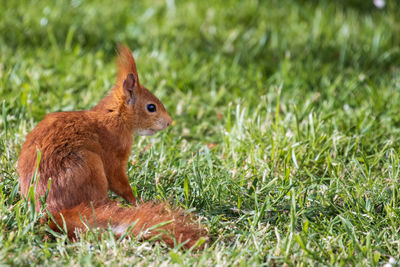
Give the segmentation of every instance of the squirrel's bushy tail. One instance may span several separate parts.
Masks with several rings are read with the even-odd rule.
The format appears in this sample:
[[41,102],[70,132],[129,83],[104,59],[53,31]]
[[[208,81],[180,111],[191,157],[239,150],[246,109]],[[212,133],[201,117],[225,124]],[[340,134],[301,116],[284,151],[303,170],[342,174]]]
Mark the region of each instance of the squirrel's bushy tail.
[[76,238],[76,230],[86,231],[89,227],[107,229],[109,226],[117,237],[122,236],[132,224],[128,234],[139,235],[144,239],[149,239],[157,236],[170,246],[174,247],[174,238],[178,244],[186,241],[184,248],[191,248],[201,237],[205,237],[205,230],[198,225],[192,222],[190,216],[184,214],[182,210],[171,208],[168,204],[164,203],[147,202],[134,207],[123,207],[117,202],[111,202],[101,203],[103,204],[82,204],[70,209],[63,210],[59,212],[52,212],[55,222],[51,219],[50,226],[54,231],[59,231],[64,228],[64,222],[67,229],[68,236],[71,240]]

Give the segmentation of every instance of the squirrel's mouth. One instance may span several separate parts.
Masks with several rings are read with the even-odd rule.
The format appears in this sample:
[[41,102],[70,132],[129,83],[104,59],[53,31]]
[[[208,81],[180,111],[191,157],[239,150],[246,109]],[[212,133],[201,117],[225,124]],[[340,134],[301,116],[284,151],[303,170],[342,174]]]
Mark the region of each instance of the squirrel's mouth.
[[154,129],[140,129],[136,131],[135,132],[136,135],[145,136],[149,136],[153,135],[158,131]]

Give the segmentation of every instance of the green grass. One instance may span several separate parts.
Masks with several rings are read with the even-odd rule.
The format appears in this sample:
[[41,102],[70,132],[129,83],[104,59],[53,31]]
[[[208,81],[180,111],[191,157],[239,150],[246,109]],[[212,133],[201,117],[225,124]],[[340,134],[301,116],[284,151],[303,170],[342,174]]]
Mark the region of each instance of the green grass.
[[[374,7],[372,1],[209,1],[119,1],[111,5],[109,1],[12,1],[0,0],[0,94],[2,113],[0,124],[0,264],[27,265],[99,265],[158,264],[239,266],[256,265],[382,265],[392,257],[400,263],[400,161],[400,8],[395,1],[389,1],[382,11]],[[164,199],[195,212],[209,231],[210,241],[204,251],[198,252],[170,249],[161,244],[131,240],[117,241],[110,235],[99,240],[90,232],[74,244],[64,236],[44,238],[47,232],[19,195],[16,161],[26,134],[49,112],[92,108],[108,91],[115,81],[115,49],[118,43],[124,43],[134,50],[142,82],[162,100],[175,122],[169,129],[152,137],[137,137],[130,157],[137,162],[128,166],[131,185],[145,200]]]

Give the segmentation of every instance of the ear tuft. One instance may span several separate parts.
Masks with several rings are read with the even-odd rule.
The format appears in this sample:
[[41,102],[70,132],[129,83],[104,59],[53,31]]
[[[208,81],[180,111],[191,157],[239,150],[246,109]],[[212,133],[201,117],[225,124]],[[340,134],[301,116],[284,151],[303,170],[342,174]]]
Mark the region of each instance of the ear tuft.
[[117,66],[118,64],[118,76],[117,83],[119,82],[120,85],[128,74],[131,73],[135,75],[135,80],[137,85],[139,85],[139,79],[137,70],[135,60],[129,48],[123,45],[119,45],[117,53],[118,55]]
[[135,104],[135,99],[134,92],[133,92],[135,87],[136,81],[136,75],[132,73],[129,73],[123,82],[123,91],[125,96],[127,100],[126,102],[130,105]]

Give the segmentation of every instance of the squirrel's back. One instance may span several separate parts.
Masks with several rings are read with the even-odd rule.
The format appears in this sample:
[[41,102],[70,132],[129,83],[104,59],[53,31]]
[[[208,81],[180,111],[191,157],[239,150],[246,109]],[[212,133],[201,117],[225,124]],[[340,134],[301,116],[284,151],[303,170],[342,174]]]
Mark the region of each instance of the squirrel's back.
[[[89,163],[84,161],[87,156],[85,151],[89,150],[101,155],[102,151],[101,145],[99,141],[98,127],[93,117],[86,111],[75,111],[71,112],[60,112],[48,114],[27,136],[18,159],[18,172],[20,176],[21,191],[26,196],[36,170],[40,181],[36,184],[37,197],[45,195],[48,186],[49,178],[51,178],[51,189],[48,198],[48,208],[54,210],[59,209],[60,205],[52,199],[65,195],[63,199],[67,199],[68,191],[76,191],[81,183],[87,182],[80,177],[76,177]],[[69,194],[69,198],[67,206],[60,208],[71,207],[80,203],[81,201],[72,197],[76,194]],[[37,169],[37,160],[40,157],[39,165]]]

